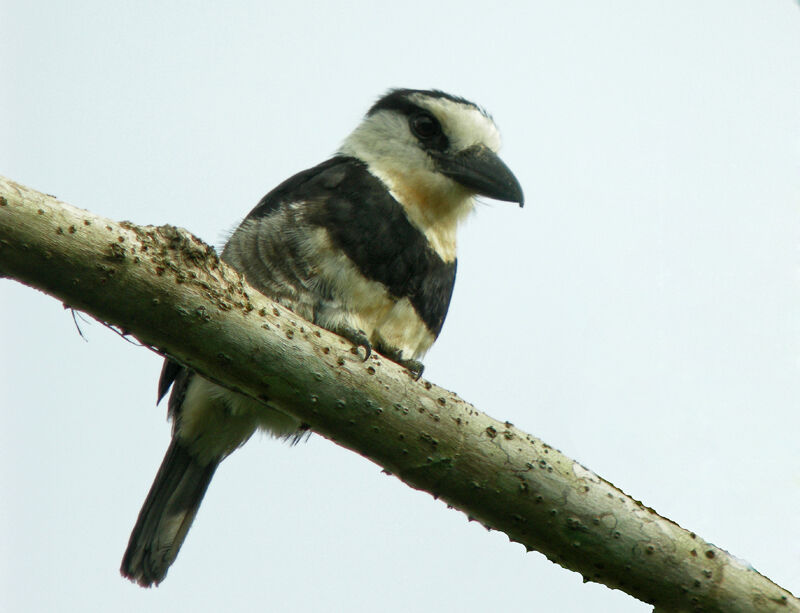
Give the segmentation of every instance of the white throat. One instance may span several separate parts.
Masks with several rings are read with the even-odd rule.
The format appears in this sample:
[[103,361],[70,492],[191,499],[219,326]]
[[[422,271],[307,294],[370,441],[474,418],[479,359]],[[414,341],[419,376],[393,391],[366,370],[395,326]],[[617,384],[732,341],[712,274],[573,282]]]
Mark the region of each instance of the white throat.
[[[369,171],[386,185],[392,195],[403,207],[410,222],[424,234],[430,246],[444,262],[453,262],[457,257],[457,231],[459,223],[474,209],[474,197],[468,190],[445,178],[436,177],[436,181],[432,181],[430,177],[420,177],[413,173],[399,173],[390,169],[384,169],[368,165]],[[451,185],[431,185],[446,181]]]

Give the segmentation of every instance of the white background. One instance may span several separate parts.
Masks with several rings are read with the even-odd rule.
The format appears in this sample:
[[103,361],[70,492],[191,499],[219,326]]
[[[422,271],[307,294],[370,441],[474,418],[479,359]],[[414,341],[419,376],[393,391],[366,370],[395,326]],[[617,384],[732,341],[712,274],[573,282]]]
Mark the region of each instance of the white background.
[[[48,2],[5,0],[1,8],[0,173],[98,214],[145,224],[177,223],[215,245],[273,185],[332,154],[376,97],[392,86],[442,89],[475,100],[493,113],[505,136],[504,158],[526,188],[526,209],[499,202],[480,207],[461,232],[458,284],[443,335],[426,359],[426,375],[494,416],[534,433],[662,513],[746,561],[795,593],[800,593],[800,305],[798,241],[800,226],[800,8],[790,0],[471,2]],[[164,407],[154,407],[159,357],[124,342],[96,323],[81,324],[86,343],[59,302],[7,279],[0,284],[0,608],[4,611],[597,611],[640,612],[651,607],[558,567],[380,472],[376,466],[318,437],[295,448],[257,437],[222,465],[178,559],[161,587],[146,591],[120,578],[117,569],[131,529],[169,440]]]

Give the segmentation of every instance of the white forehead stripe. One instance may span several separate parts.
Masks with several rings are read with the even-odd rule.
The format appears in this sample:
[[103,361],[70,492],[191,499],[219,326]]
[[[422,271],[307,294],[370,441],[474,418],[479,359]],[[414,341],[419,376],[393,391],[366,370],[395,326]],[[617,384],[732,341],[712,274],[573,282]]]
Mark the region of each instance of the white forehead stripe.
[[499,151],[501,144],[500,134],[492,119],[473,106],[452,101],[446,98],[433,98],[416,93],[410,96],[408,100],[431,111],[442,124],[445,133],[450,140],[452,150],[459,151],[476,144],[481,144],[485,145],[495,152]]

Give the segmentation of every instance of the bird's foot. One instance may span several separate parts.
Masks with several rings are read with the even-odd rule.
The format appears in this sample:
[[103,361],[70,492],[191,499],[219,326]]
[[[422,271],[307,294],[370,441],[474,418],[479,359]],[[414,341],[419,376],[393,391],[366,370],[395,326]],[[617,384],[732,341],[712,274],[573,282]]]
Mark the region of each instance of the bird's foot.
[[424,370],[424,365],[421,361],[414,359],[399,359],[394,361],[408,370],[412,378],[416,381],[420,379]]
[[356,330],[356,329],[346,325],[341,325],[332,330],[332,331],[354,344],[356,351],[359,346],[365,348],[365,353],[364,362],[371,356],[372,350],[371,344],[367,336],[363,330]]
[[410,375],[415,381],[420,379],[424,370],[424,366],[421,361],[414,359],[404,359],[402,356],[402,351],[386,347],[382,344],[380,344],[375,348],[379,353],[408,370]]

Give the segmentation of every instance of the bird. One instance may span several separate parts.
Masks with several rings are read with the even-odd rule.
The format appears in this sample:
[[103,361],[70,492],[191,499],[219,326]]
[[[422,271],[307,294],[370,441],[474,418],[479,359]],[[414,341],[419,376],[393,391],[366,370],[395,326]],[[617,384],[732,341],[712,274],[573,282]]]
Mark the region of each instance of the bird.
[[[481,197],[524,205],[521,183],[498,155],[500,136],[493,118],[477,104],[439,90],[391,89],[377,100],[331,158],[289,178],[265,195],[230,235],[220,258],[241,273],[250,285],[303,318],[344,337],[368,356],[374,351],[406,368],[415,379],[422,375],[422,358],[440,334],[450,303],[456,275],[456,230]],[[273,437],[295,442],[305,437],[309,427],[274,403],[265,403],[217,385],[167,356],[158,383],[158,403],[169,392],[168,415],[172,422],[172,440],[134,526],[120,569],[122,575],[146,588],[163,582],[180,549],[218,465],[260,429]]]

